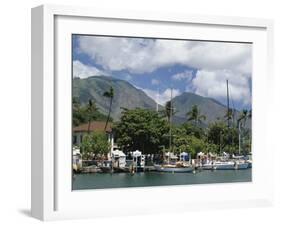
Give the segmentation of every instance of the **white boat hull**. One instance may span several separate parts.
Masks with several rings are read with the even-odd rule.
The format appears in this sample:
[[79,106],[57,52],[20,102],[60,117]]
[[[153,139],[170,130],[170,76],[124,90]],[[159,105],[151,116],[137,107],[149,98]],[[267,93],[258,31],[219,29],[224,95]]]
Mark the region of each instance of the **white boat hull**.
[[191,167],[172,167],[158,166],[159,165],[155,166],[155,170],[159,172],[164,172],[177,173],[181,173],[192,172],[193,170],[193,168]]
[[214,169],[213,165],[211,164],[203,164],[202,167],[202,169],[206,170],[210,170]]
[[217,170],[234,170],[235,168],[235,163],[233,162],[234,163],[230,162],[226,162],[228,163],[218,163],[220,164],[214,163],[213,168]]
[[248,168],[252,168],[252,161],[247,161],[248,165]]
[[236,165],[236,169],[245,169],[249,168],[249,163],[245,162],[246,163],[239,163]]

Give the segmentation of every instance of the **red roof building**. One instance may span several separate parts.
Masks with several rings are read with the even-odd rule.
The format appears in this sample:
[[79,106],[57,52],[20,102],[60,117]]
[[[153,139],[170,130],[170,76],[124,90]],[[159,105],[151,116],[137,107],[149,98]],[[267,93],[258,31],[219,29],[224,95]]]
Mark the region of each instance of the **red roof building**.
[[90,133],[91,132],[102,132],[106,131],[106,132],[108,135],[109,142],[113,145],[113,139],[112,128],[112,124],[110,121],[108,124],[106,130],[104,130],[106,123],[107,122],[97,121],[93,121],[90,123],[90,127],[89,128],[89,123],[82,124],[73,128],[73,145],[80,145],[83,139],[83,136],[88,133],[88,129]]
[[[98,121],[92,121],[90,124],[90,129],[89,127],[89,123],[82,124],[78,126],[74,127],[73,128],[73,133],[78,132],[88,132],[88,128],[90,132],[103,132],[106,124],[106,122]],[[111,133],[112,131],[112,124],[113,123],[109,122],[106,129],[106,132]]]

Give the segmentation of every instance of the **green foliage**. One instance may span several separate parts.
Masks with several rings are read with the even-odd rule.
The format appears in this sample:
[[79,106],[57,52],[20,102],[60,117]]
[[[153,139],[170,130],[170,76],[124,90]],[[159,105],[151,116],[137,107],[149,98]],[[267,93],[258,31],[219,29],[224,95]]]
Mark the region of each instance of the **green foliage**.
[[186,114],[188,118],[187,120],[190,121],[192,121],[197,125],[202,123],[202,120],[206,120],[206,116],[201,114],[199,109],[197,105],[193,105],[191,111],[187,112]]
[[239,149],[238,144],[239,146],[239,138],[238,129],[234,127],[233,129],[232,127],[228,129],[227,125],[223,122],[216,122],[211,124],[210,124],[208,128],[207,139],[208,143],[216,145],[217,149],[216,152],[218,153],[221,151],[219,150],[224,151],[231,153],[229,154],[236,153],[236,155]]
[[83,139],[81,146],[81,148],[84,160],[85,159],[92,159],[94,155],[95,156],[106,156],[106,155],[109,151],[110,146],[108,141],[107,136],[105,133],[91,133],[84,136]]
[[225,124],[226,123],[220,122],[217,122],[210,124],[208,128],[208,141],[213,144],[218,145],[222,144],[224,139],[224,136],[227,132],[227,128]]
[[[80,105],[78,98],[74,97],[73,96],[72,102],[73,126],[77,126],[81,124],[89,122],[89,118],[91,120],[101,121],[105,121],[107,120],[107,116],[106,116],[99,112],[99,111],[94,102],[91,103],[91,107],[90,104],[83,106]],[[112,121],[112,118],[109,118],[109,121]]]
[[[251,110],[243,110],[239,117],[232,117],[239,113],[230,108],[227,113],[225,107],[214,100],[209,98],[204,98],[191,93],[186,93],[172,99],[172,105],[169,100],[164,107],[159,106],[159,113],[144,109],[155,109],[155,102],[127,82],[104,76],[97,76],[85,79],[74,79],[73,90],[75,96],[79,96],[79,100],[73,97],[73,125],[76,126],[83,123],[87,123],[91,120],[102,121],[112,121],[111,116],[119,120],[120,112],[123,109],[122,117],[120,122],[114,124],[115,135],[118,145],[125,151],[133,151],[138,149],[147,153],[155,153],[160,151],[160,147],[165,145],[166,151],[169,147],[169,119],[174,115],[172,124],[172,148],[174,152],[187,151],[194,154],[198,151],[219,153],[221,151],[237,153],[239,144],[237,123],[233,120],[238,119],[240,123],[241,147],[242,153],[248,153],[251,149],[251,130],[246,120],[251,118]],[[231,120],[229,130],[227,126],[227,119]],[[175,124],[185,122],[187,117],[187,122],[180,125]],[[85,144],[85,149],[89,149],[89,145]],[[186,114],[187,108],[191,110]],[[90,104],[89,99],[94,101]],[[137,106],[142,109],[135,109]],[[80,101],[83,103],[81,106]]]
[[191,136],[195,136],[195,137],[200,139],[204,139],[205,134],[204,129],[191,123],[184,123],[182,126],[182,127],[184,130],[185,134]]
[[226,109],[226,114],[225,112],[224,118],[227,120],[232,120],[233,118],[234,110],[230,108],[228,109]]
[[[173,128],[174,139],[173,140],[173,151],[177,153],[186,152],[190,153],[191,154],[193,158],[195,158],[197,153],[202,152],[206,150],[206,145],[207,145],[204,140],[203,137],[198,137],[194,136],[194,133],[189,131],[189,133],[187,133],[186,129],[183,127]],[[189,129],[194,127],[188,127]]]
[[219,146],[218,145],[211,143],[207,143],[206,141],[205,145],[205,149],[202,151],[205,153],[217,153],[219,149]]
[[[198,153],[205,150],[206,144],[204,141],[204,140],[198,138],[192,135],[186,135],[184,131],[185,130],[179,130],[176,132],[178,132],[174,139],[173,146],[174,144],[174,152],[178,153],[182,152],[186,152],[190,153],[193,158],[195,158],[197,153]],[[181,132],[182,134],[179,133]]]
[[243,109],[241,113],[240,114],[239,119],[237,121],[238,123],[243,122],[242,125],[244,127],[248,118],[249,120],[252,116],[252,114],[251,110],[248,111],[247,109]]
[[189,148],[189,153],[190,153],[192,158],[196,158],[197,153],[202,152],[204,151],[205,147],[205,142],[201,139],[199,139],[193,136],[189,136],[188,138],[190,143]]
[[242,150],[243,154],[250,154],[251,152],[251,140],[249,139],[245,139],[242,146]]
[[111,85],[109,91],[104,92],[103,96],[107,97],[108,98],[113,98],[114,96],[114,90],[112,86]]
[[122,113],[120,122],[114,124],[114,131],[117,138],[117,143],[123,150],[127,151],[131,151],[140,150],[144,153],[157,153],[160,149],[160,145],[167,143],[167,135],[169,130],[168,123],[160,116],[155,112],[150,110],[137,108],[132,110],[124,109]]
[[[155,112],[142,109],[136,109],[132,110],[124,109],[120,122],[114,124],[114,129],[118,144],[124,151],[133,151],[137,149],[142,151],[145,153],[156,153],[160,151],[160,147],[164,145],[168,150],[169,130],[169,125],[167,121],[162,118]],[[172,152],[179,153],[184,151],[190,153],[194,158],[198,152],[205,152],[220,153],[220,151],[224,151],[237,154],[239,142],[238,137],[238,128],[228,128],[225,122],[221,121],[210,124],[208,128],[202,128],[198,125],[191,123],[186,123],[180,126],[172,125]]]
[[167,118],[167,119],[169,122],[171,118],[174,114],[175,116],[175,110],[171,101],[167,101],[165,105],[165,107],[163,111],[162,111]]
[[189,150],[190,141],[188,137],[184,128],[182,127],[175,127],[172,132],[173,136],[173,151],[177,153],[186,152]]
[[[79,97],[79,101],[83,106],[87,104],[89,99],[92,99],[96,104],[102,114],[108,115],[108,112],[110,103],[110,99],[104,95],[106,92],[110,92],[110,87],[112,87],[114,91],[113,94],[114,95],[111,109],[110,117],[116,121],[120,119],[121,113],[120,108],[124,107],[130,109],[135,109],[136,107],[150,109],[155,109],[156,103],[148,96],[141,90],[132,85],[127,81],[108,76],[94,76],[83,79],[73,79],[73,96]],[[106,118],[102,121],[106,121]]]

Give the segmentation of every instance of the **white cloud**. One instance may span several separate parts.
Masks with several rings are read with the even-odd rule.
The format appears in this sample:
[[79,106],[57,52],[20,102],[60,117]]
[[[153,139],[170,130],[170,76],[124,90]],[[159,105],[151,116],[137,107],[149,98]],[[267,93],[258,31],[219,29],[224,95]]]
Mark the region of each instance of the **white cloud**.
[[[156,102],[159,104],[164,105],[165,105],[165,103],[171,99],[171,89],[169,88],[163,91],[164,92],[160,92],[153,90],[149,89],[145,89],[138,87],[136,87],[142,90],[150,97]],[[180,90],[176,89],[173,89],[173,94],[172,92],[173,97],[180,95]]]
[[108,74],[100,70],[95,67],[86,65],[77,60],[75,61],[73,61],[73,77],[87,78],[88,77],[93,76],[106,75]]
[[172,77],[170,77],[174,80],[179,81],[185,80],[186,81],[191,81],[192,79],[192,71],[190,70],[186,70],[186,71],[172,75]]
[[238,101],[245,105],[245,106],[251,103],[251,94],[249,84],[249,79],[247,74],[243,74],[231,71],[232,70],[198,70],[196,76],[192,82],[192,87],[197,94],[205,96],[211,97],[222,100],[226,100],[226,81],[228,78],[229,84],[229,88],[230,98],[234,101]]
[[152,79],[151,82],[152,85],[159,85],[160,83],[160,81],[156,79]]
[[251,44],[231,43],[194,41],[174,40],[170,40],[131,38],[97,37],[91,36],[81,36],[79,39],[79,50],[92,58],[97,63],[101,65],[104,69],[114,71],[127,70],[133,73],[140,73],[151,72],[160,67],[179,64],[199,69],[210,70],[220,70],[225,69],[250,74],[252,70],[251,67]]
[[[197,69],[197,73],[194,79],[192,80],[191,72],[185,72],[176,74],[172,76],[172,80],[183,81],[188,81],[184,79],[190,78],[187,83],[187,90],[191,90],[201,95],[212,97],[216,99],[221,99],[225,98],[226,92],[226,87],[225,82],[227,77],[229,79],[230,91],[233,100],[242,102],[246,105],[251,103],[251,93],[249,85],[249,81],[252,73],[252,44],[218,42],[190,41],[132,38],[95,37],[93,36],[81,36],[78,41],[80,51],[86,54],[96,63],[100,65],[106,71],[114,71],[127,70],[133,74],[140,74],[152,72],[158,68],[166,66],[181,65]],[[170,98],[164,91],[159,98],[159,103],[163,103]],[[148,95],[156,97],[157,92],[150,90],[144,90]],[[157,81],[150,80],[152,84],[157,85]]]

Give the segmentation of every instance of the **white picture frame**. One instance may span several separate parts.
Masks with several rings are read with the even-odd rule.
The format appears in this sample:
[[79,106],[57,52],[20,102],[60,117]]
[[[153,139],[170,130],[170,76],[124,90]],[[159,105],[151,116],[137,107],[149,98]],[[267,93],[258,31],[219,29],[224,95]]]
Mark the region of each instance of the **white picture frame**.
[[[263,168],[272,171],[273,155],[274,150],[270,149],[266,138],[267,130],[267,113],[264,107],[268,104],[266,97],[271,96],[272,79],[273,45],[273,24],[272,20],[245,18],[206,16],[163,13],[104,10],[66,6],[44,5],[32,9],[32,187],[32,193],[31,210],[32,216],[42,220],[52,220],[61,219],[153,213],[169,211],[182,211],[200,209],[239,207],[248,207],[264,205],[270,205],[273,201],[273,177],[269,177]],[[255,162],[253,169],[253,181],[249,183],[193,185],[119,189],[91,190],[87,191],[71,191],[71,155],[70,143],[71,135],[70,119],[71,113],[71,61],[70,34],[75,33],[93,34],[116,35],[179,38],[232,41],[245,41],[254,43],[253,64],[253,155]],[[111,202],[121,203],[118,208],[107,204]],[[173,196],[173,199],[165,200],[161,197]],[[173,206],[172,210],[165,208],[166,205]],[[263,155],[262,150],[266,150],[267,154]],[[91,203],[98,203],[95,208]],[[191,194],[199,192],[200,196]]]

